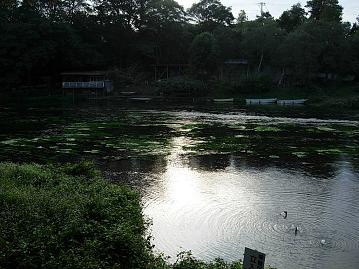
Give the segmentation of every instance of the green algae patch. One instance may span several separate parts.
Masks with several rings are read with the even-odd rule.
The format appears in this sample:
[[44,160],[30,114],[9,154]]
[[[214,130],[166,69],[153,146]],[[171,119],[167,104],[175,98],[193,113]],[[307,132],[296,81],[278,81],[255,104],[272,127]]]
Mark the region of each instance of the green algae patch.
[[184,146],[183,148],[186,150],[190,149],[192,151],[197,151],[211,153],[209,152],[216,153],[224,153],[237,152],[242,151],[248,149],[248,139],[245,137],[239,136],[241,137],[233,137],[227,136],[225,137],[212,136],[205,138],[205,137],[193,139],[191,146]]
[[316,152],[320,154],[326,154],[335,155],[343,153],[343,150],[337,148],[333,148],[331,149],[317,149]]
[[303,158],[308,156],[308,153],[304,152],[292,152],[293,155],[299,158]]
[[337,130],[336,129],[324,126],[319,126],[318,125],[317,130],[327,132],[336,132]]
[[185,124],[180,127],[180,128],[184,130],[191,130],[197,127],[199,125],[193,124]]
[[0,142],[1,144],[8,145],[15,145],[19,143],[20,139],[8,139],[10,140],[5,140]]
[[93,149],[91,150],[86,150],[83,152],[88,153],[95,154],[99,153],[99,150]]
[[[37,136],[12,139],[8,139],[0,142],[0,148],[3,152],[7,151],[9,157],[1,158],[4,160],[12,160],[21,161],[29,156],[33,156],[31,160],[46,161],[50,159],[54,161],[71,158],[83,158],[84,155],[102,158],[108,156],[117,157],[140,156],[161,154],[167,154],[169,150],[169,140],[172,136],[173,129],[163,125],[155,124],[151,125],[138,122],[132,124],[124,122],[124,120],[116,119],[116,121],[107,121],[74,122],[66,126],[60,126],[47,130]],[[27,151],[23,158],[19,153],[21,149]]]
[[254,131],[259,132],[277,132],[281,131],[281,129],[277,127],[272,126],[268,126],[262,125],[264,126],[258,126],[254,128]]

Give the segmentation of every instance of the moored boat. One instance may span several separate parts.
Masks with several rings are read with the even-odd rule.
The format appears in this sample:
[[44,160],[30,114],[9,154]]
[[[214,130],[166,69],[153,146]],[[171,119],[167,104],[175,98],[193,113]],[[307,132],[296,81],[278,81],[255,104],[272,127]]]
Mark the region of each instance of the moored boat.
[[277,99],[278,98],[268,98],[266,99],[246,99],[246,104],[272,104],[276,103]]
[[223,99],[213,99],[214,102],[234,102],[234,98],[225,98]]
[[133,97],[131,98],[130,99],[130,100],[135,101],[142,101],[146,102],[152,100],[152,98],[148,97]]
[[289,100],[282,99],[284,100],[278,100],[277,103],[281,105],[298,105],[303,104],[308,100],[306,99],[290,99],[292,100],[288,99]]

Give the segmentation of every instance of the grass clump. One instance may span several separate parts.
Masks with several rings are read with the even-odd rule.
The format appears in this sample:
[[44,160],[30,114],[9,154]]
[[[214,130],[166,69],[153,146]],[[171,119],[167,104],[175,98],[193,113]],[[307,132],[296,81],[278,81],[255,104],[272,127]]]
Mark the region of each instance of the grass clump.
[[221,259],[216,259],[215,261],[207,263],[203,261],[197,259],[192,256],[191,252],[182,252],[177,255],[177,261],[173,264],[172,268],[175,269],[243,269],[241,261],[234,262],[230,263],[228,263]]
[[152,258],[150,240],[145,238],[146,224],[143,219],[138,194],[123,186],[112,184],[102,179],[89,163],[82,163],[78,165],[68,165],[62,168],[32,164],[17,165],[10,163],[0,163],[0,268],[147,268]]

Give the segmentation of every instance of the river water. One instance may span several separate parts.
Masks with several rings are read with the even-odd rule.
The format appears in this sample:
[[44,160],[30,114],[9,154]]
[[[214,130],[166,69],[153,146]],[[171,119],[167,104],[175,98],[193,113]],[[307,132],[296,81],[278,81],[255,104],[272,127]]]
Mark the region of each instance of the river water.
[[[20,112],[2,106],[0,110],[1,127],[0,140],[0,161],[22,161],[53,162],[83,159],[93,159],[109,179],[128,182],[141,192],[145,216],[152,221],[151,232],[156,250],[170,256],[172,262],[180,251],[191,250],[194,256],[208,261],[220,257],[227,261],[243,259],[244,246],[266,253],[266,264],[282,269],[291,268],[359,268],[359,122],[346,120],[264,116],[244,111],[226,112],[216,110],[200,112],[193,109],[162,110],[146,109],[115,109],[111,107],[42,110],[35,108]],[[286,219],[281,214],[282,210],[289,212]],[[299,231],[295,236],[295,226]]]

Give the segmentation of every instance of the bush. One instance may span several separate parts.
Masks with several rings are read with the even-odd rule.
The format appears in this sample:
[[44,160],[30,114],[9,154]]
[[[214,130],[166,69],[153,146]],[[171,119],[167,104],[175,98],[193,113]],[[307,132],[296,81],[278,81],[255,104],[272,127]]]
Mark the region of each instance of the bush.
[[146,75],[138,66],[134,65],[131,66],[126,68],[118,69],[113,69],[107,72],[107,76],[113,81],[114,87],[116,90],[126,87],[139,85],[146,81]]
[[240,261],[231,263],[227,263],[221,259],[217,259],[214,261],[209,263],[205,263],[205,262],[197,259],[192,256],[191,252],[182,252],[177,255],[177,261],[173,264],[172,268],[175,269],[243,269],[242,264]]
[[206,95],[206,87],[205,83],[199,80],[194,80],[189,78],[183,77],[174,77],[176,78],[171,78],[164,80],[157,81],[155,85],[158,89],[159,93],[164,96],[177,97],[198,97]]
[[273,89],[274,85],[271,77],[270,76],[262,75],[253,75],[255,76],[250,76],[242,79],[238,84],[236,87],[236,91],[242,93],[265,93]]
[[100,178],[88,162],[77,165],[68,165],[64,168],[31,164],[18,165],[9,163],[0,163],[0,268],[146,268],[152,259],[150,241],[144,237],[147,225],[143,220],[138,194],[126,187],[112,184]]
[[236,94],[237,83],[236,85],[234,82],[222,81],[212,81],[214,82],[210,83],[211,87],[211,92],[213,96],[218,97],[224,98],[229,97],[234,97],[232,96]]

